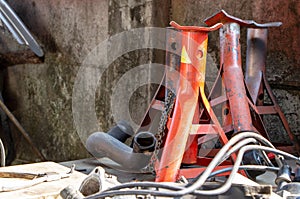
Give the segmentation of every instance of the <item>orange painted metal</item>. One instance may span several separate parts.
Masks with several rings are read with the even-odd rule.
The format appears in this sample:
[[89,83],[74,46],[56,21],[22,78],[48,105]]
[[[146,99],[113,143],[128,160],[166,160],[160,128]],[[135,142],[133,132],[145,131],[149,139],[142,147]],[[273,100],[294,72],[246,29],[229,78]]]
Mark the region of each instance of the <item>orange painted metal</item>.
[[[176,94],[176,100],[170,126],[162,153],[162,157],[156,170],[156,181],[161,182],[168,182],[166,181],[175,182],[178,178],[179,171],[186,148],[188,149],[187,143],[191,143],[193,146],[191,150],[195,150],[193,138],[192,137],[192,142],[188,142],[190,138],[190,131],[192,124],[196,121],[195,116],[197,112],[199,96],[205,105],[209,113],[212,112],[208,101],[206,97],[202,98],[204,94],[206,59],[207,48],[208,32],[220,28],[223,24],[216,24],[212,27],[181,26],[173,22],[169,23],[175,28],[182,31],[182,49],[180,69],[180,78],[178,90]],[[222,129],[219,125],[219,129],[222,133]],[[225,143],[227,139],[224,133]],[[214,119],[218,120],[214,115]]]
[[247,131],[253,130],[252,121],[249,107],[247,99],[246,89],[243,83],[244,79],[243,73],[241,65],[241,53],[239,40],[240,38],[240,26],[236,23],[225,23],[220,32],[220,36],[221,44],[220,48],[223,53],[223,78],[225,86],[226,92],[227,97],[229,101],[230,110],[233,122],[234,132]]
[[[189,165],[197,163],[198,149],[198,135],[196,134],[192,134],[190,130],[189,135],[185,148],[185,150],[181,163],[184,164]],[[196,107],[192,124],[198,124],[199,122],[199,105],[197,102]]]

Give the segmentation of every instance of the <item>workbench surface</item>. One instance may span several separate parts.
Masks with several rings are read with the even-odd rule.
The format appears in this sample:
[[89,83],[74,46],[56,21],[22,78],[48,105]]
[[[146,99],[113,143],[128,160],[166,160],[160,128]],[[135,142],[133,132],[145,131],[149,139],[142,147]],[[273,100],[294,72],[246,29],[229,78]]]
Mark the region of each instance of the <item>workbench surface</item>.
[[[19,198],[26,199],[54,199],[61,198],[59,194],[61,190],[70,185],[76,188],[78,188],[83,180],[86,176],[85,174],[75,171],[70,177],[55,181],[49,182],[45,182],[35,185],[31,187],[14,191],[8,192],[0,192],[0,199],[15,199]],[[39,173],[52,172],[63,173],[67,173],[71,169],[61,165],[53,162],[40,162],[42,163],[37,163],[21,165],[12,166],[4,167],[0,168],[0,172],[4,172]],[[7,183],[17,183],[25,179],[13,178],[14,179],[8,178],[0,178],[0,186],[7,185]]]

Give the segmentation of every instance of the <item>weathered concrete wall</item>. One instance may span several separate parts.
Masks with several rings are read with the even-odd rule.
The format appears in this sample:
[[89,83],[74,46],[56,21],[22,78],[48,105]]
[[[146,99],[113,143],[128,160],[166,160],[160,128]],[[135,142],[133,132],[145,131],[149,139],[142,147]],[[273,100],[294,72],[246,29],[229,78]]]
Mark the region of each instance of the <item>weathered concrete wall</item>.
[[[296,0],[281,0],[277,1],[267,0],[243,0],[239,1],[231,0],[227,1],[193,0],[182,1],[178,0],[172,0],[172,12],[171,19],[185,25],[204,25],[204,19],[223,9],[232,15],[244,19],[252,19],[258,22],[282,21],[283,25],[278,28],[270,28],[269,32],[268,43],[267,72],[268,79],[280,105],[287,118],[293,133],[298,136],[300,135],[300,130],[299,126],[300,122],[300,90],[299,92],[300,82],[299,78],[300,74],[300,41],[299,37],[300,31],[299,23],[300,13],[300,2]],[[209,35],[209,50],[208,65],[219,65],[219,53],[218,55],[219,43],[218,32],[214,32]],[[241,29],[242,52],[245,63],[246,41],[246,29]],[[216,70],[208,69],[208,79],[212,79],[215,75]],[[269,120],[273,127],[280,126],[273,120]],[[279,130],[275,128],[275,132]]]
[[[134,1],[128,0],[117,1],[111,0],[109,8],[109,35],[122,34],[122,32],[134,29],[146,27],[166,27],[169,20],[168,9],[169,11],[169,2],[167,1],[162,2],[157,0]],[[100,89],[102,93],[100,98],[100,104],[103,104],[102,107],[108,107],[110,105],[106,103],[111,101],[110,96],[103,94],[103,92],[110,93],[116,84],[116,81],[126,73],[131,73],[130,69],[131,69],[144,64],[148,65],[152,63],[164,63],[164,52],[157,52],[152,49],[139,49],[124,54],[113,62],[109,68],[108,73],[110,79],[109,83]],[[148,70],[143,70],[133,76],[134,79],[129,81],[131,85],[134,84],[141,86],[133,93],[129,104],[123,104],[122,97],[119,99],[120,104],[113,104],[120,107],[120,113],[121,115],[125,108],[130,108],[130,116],[132,120],[132,125],[134,128],[134,123],[139,125],[151,101],[153,92],[156,90],[154,85],[150,84],[146,85],[142,85],[142,82],[149,82],[152,76],[158,79],[164,74],[151,71],[150,66]],[[124,96],[128,95],[128,90],[125,86],[117,96]],[[112,124],[113,117],[112,114],[106,125],[111,126]],[[125,43],[130,46],[137,41],[133,40]],[[151,37],[148,42],[152,42],[158,38]],[[104,114],[111,113],[111,111],[107,110]],[[124,37],[124,41],[132,39]],[[124,114],[124,119],[128,118]],[[112,52],[116,49],[112,48]],[[122,47],[122,44],[117,45]]]
[[[30,135],[33,141],[41,151],[45,155],[47,159],[58,161],[88,156],[78,136],[73,125],[72,108],[72,91],[75,77],[82,61],[88,52],[94,48],[98,43],[107,38],[108,34],[108,1],[99,0],[95,1],[68,0],[64,1],[40,0],[36,1],[24,1],[20,2],[12,1],[8,2],[40,42],[43,47],[45,54],[45,60],[43,64],[34,65],[30,64],[13,66],[8,68],[7,73],[7,79],[5,83],[6,89],[5,97],[10,108]],[[36,159],[27,143],[17,131],[14,131],[18,156],[17,157],[24,160],[33,161]]]
[[[7,71],[7,78],[5,84],[6,90],[5,94],[6,100],[10,108],[30,135],[36,145],[49,160],[61,161],[84,157],[88,155],[75,129],[72,112],[72,97],[75,79],[80,67],[92,49],[111,36],[134,28],[158,26],[165,27],[168,22],[168,0],[163,3],[155,0],[149,1],[139,1],[125,0],[121,1],[107,0],[88,1],[74,0],[53,1],[37,0],[30,2],[26,1],[22,2],[7,1],[8,2],[40,42],[45,52],[45,60],[43,64],[34,65],[28,64],[9,67]],[[115,119],[111,109],[111,97],[114,87],[123,74],[133,68],[142,64],[148,64],[156,60],[161,60],[162,55],[146,49],[142,49],[125,54],[117,59],[105,70],[96,90],[96,110],[99,129],[96,124],[88,127],[89,131],[84,133],[89,134],[97,130],[107,131],[113,124]],[[151,99],[153,85],[146,85],[140,87],[133,95],[130,101],[131,116],[135,122],[139,123]],[[37,161],[30,148],[19,133],[14,129],[17,152],[17,158],[26,161]],[[79,115],[89,124],[90,115],[83,111]],[[132,81],[137,83],[144,78],[149,78],[142,73],[137,75],[138,78]],[[89,82],[98,81],[98,76],[94,74],[87,77]],[[100,49],[110,56],[110,52],[105,52],[109,49]],[[119,104],[127,109],[127,104]],[[126,94],[126,90],[118,95]],[[112,41],[108,40],[108,45]],[[145,72],[149,74],[150,70]],[[14,50],[11,46],[10,50]]]

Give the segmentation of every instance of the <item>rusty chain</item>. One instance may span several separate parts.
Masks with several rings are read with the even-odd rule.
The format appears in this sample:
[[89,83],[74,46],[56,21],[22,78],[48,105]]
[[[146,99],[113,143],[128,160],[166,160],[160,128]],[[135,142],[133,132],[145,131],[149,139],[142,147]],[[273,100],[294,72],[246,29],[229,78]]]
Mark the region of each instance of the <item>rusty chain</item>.
[[168,94],[164,103],[164,109],[163,109],[159,124],[157,133],[155,136],[157,140],[156,145],[151,158],[150,161],[150,162],[146,168],[146,171],[150,172],[155,175],[155,164],[158,159],[159,151],[163,141],[163,139],[165,135],[165,130],[167,123],[169,117],[174,107],[175,95],[172,91],[168,91]]

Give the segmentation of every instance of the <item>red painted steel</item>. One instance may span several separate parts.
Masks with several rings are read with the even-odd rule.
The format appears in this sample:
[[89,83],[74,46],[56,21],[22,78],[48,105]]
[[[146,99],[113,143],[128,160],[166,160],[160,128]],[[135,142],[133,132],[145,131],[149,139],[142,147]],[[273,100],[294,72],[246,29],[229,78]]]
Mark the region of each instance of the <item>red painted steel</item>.
[[[198,135],[196,134],[191,134],[191,132],[190,132],[186,145],[185,150],[181,163],[184,164],[193,164],[197,163],[198,147]],[[198,124],[199,122],[199,105],[197,102],[196,107],[192,124]]]
[[[180,165],[181,165],[182,161],[189,138],[189,134],[193,121],[195,121],[195,113],[198,106],[199,92],[204,94],[205,72],[206,63],[207,41],[208,37],[207,32],[215,30],[221,27],[223,24],[217,24],[211,27],[180,26],[174,22],[170,22],[172,26],[182,31],[182,49],[180,69],[180,82],[176,96],[176,100],[169,130],[166,139],[160,162],[158,167],[156,170],[156,181],[176,181],[178,177]],[[192,150],[195,150],[194,142],[192,140]],[[206,103],[209,105],[208,101],[203,102]],[[224,135],[226,140],[226,136]]]
[[244,83],[244,78],[242,69],[241,64],[241,53],[239,40],[240,38],[240,26],[236,23],[227,23],[223,25],[220,31],[220,39],[221,49],[223,57],[223,78],[225,86],[226,92],[227,97],[229,101],[230,110],[233,122],[234,132],[247,131],[253,130],[252,121],[249,106],[248,104],[246,91]]
[[[276,27],[281,25],[281,22],[275,22],[263,24],[259,24],[252,20],[243,20],[235,17],[228,14],[223,10],[212,16],[205,20],[206,25],[213,25],[216,23],[222,23],[224,24],[220,31],[220,74],[224,83],[226,94],[228,100],[223,107],[223,124],[229,126],[232,117],[233,130],[236,132],[252,130],[257,130],[253,126],[251,114],[249,105],[249,101],[244,83],[244,77],[241,64],[240,35],[240,26],[243,26],[255,28]],[[266,135],[265,131],[259,129],[261,134]]]
[[[166,84],[173,92],[176,91],[176,99],[173,112],[167,123],[165,132],[166,136],[163,145],[160,161],[157,161],[155,165],[156,177],[156,182],[176,181],[182,175],[188,178],[193,178],[199,175],[206,168],[180,169],[181,164],[192,164],[200,166],[207,166],[218,150],[214,148],[207,151],[198,151],[198,145],[206,142],[217,136],[222,144],[226,144],[228,139],[225,133],[230,132],[253,131],[259,131],[263,136],[268,137],[263,125],[260,115],[264,113],[276,112],[281,116],[282,112],[277,112],[278,106],[268,107],[263,107],[260,100],[263,89],[262,85],[265,84],[265,90],[270,90],[265,78],[262,63],[256,68],[252,66],[253,74],[249,81],[256,84],[250,85],[249,91],[251,98],[247,97],[247,90],[241,65],[240,36],[240,25],[255,28],[262,28],[280,26],[280,22],[261,24],[248,20],[242,20],[229,15],[224,11],[222,11],[205,21],[209,25],[214,25],[210,27],[181,26],[174,22],[170,24],[180,32],[170,37],[167,44],[167,50],[172,47],[172,51],[181,50],[181,60],[179,65],[178,56],[174,56],[167,53],[167,61],[171,66],[166,71]],[[208,99],[204,92],[208,32],[219,29],[220,27],[220,65],[219,74]],[[163,104],[161,101],[162,93],[171,92],[160,87],[152,104],[152,109],[161,110]],[[220,124],[212,107],[220,104],[224,104],[222,108],[222,127]],[[233,163],[236,155],[234,154],[224,163],[229,165]],[[216,93],[221,94],[221,97],[216,97]],[[257,113],[254,121],[253,112]],[[258,83],[254,78],[262,80]],[[274,97],[271,93],[270,97],[272,101]],[[178,72],[181,74],[178,82]],[[221,89],[217,90],[223,86],[223,96]]]

